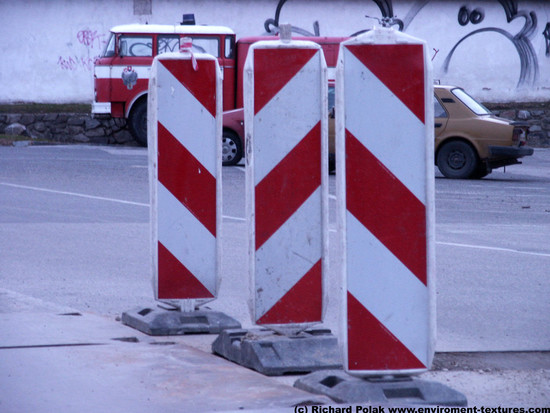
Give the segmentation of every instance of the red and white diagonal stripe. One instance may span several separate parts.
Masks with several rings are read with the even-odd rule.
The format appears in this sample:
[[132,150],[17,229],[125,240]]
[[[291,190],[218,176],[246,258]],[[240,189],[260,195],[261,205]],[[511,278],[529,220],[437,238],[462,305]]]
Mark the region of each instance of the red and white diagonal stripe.
[[253,292],[253,319],[258,325],[307,324],[321,321],[323,314],[323,260],[325,244],[323,232],[326,204],[326,195],[322,186],[327,147],[326,139],[327,99],[326,67],[320,46],[310,42],[293,42],[289,44],[278,42],[259,42],[250,50],[246,70],[253,74],[245,88],[245,115],[248,141],[247,180],[247,204],[252,227],[251,234],[252,244],[250,249]]
[[196,55],[200,70],[194,71],[189,58],[180,54],[165,54],[156,58],[153,64],[149,94],[149,123],[152,200],[153,252],[153,269],[156,281],[156,299],[211,299],[216,297],[218,281],[218,247],[216,238],[221,201],[219,197],[221,182],[219,144],[221,138],[220,107],[220,76],[216,58],[206,55]]
[[[427,116],[431,94],[426,72],[425,45],[420,42],[377,44],[375,36],[371,34],[342,45],[338,98],[343,101],[345,124],[339,127],[340,150],[346,160],[339,166],[339,186],[345,198],[345,246],[347,334],[345,347],[346,370],[356,373],[373,374],[426,370],[431,363],[432,349],[431,303],[429,283],[431,240],[429,220],[433,220],[430,203],[434,192],[429,183],[432,164],[427,147],[430,137]],[[398,38],[402,34],[388,31]]]

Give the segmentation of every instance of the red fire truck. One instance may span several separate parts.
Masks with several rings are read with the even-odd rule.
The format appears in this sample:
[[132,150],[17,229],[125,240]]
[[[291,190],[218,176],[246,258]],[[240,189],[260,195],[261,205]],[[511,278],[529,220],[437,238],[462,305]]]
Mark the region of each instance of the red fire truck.
[[[135,139],[142,145],[147,145],[147,97],[149,74],[153,59],[156,55],[179,50],[181,38],[188,37],[192,39],[192,51],[210,54],[217,57],[223,74],[223,112],[243,107],[242,86],[242,71],[248,50],[251,44],[259,40],[276,39],[276,37],[246,37],[236,41],[235,34],[229,27],[217,26],[195,25],[193,15],[184,15],[184,22],[179,25],[170,25],[140,24],[116,26],[111,29],[111,36],[101,57],[96,61],[94,71],[94,81],[95,93],[91,111],[96,117],[105,116],[127,119],[129,128]],[[242,134],[232,130],[230,112],[229,112],[223,133],[223,165],[234,165],[242,158],[243,150]],[[337,37],[301,37],[296,39],[315,41],[322,46],[329,70],[329,78],[333,78],[337,59],[339,43],[346,38]]]

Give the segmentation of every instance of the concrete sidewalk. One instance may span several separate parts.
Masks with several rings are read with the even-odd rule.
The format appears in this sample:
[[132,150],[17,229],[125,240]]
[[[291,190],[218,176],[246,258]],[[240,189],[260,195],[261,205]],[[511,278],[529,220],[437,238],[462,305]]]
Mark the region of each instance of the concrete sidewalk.
[[81,314],[70,309],[59,307],[4,290],[0,290],[0,411],[4,413],[13,412],[192,412],[282,408],[308,402],[319,404],[330,403],[329,399],[304,392],[186,344],[188,338],[197,341],[198,336],[150,337],[112,320],[89,314]]
[[[35,412],[191,412],[251,410],[262,411],[294,411],[293,406],[304,404],[334,404],[328,397],[311,394],[291,387],[298,376],[267,377],[211,354],[210,347],[215,335],[196,335],[161,337],[149,337],[114,320],[91,314],[84,314],[6,290],[0,289],[0,413]],[[481,357],[471,355],[439,354],[436,358],[436,370],[423,374],[421,378],[440,382],[467,395],[469,406],[536,407],[550,406],[550,353],[521,354],[498,354]]]

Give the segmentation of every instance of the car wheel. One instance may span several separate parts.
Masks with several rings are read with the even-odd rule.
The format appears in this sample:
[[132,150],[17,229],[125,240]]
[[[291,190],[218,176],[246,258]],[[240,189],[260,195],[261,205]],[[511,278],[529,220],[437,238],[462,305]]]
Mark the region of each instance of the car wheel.
[[128,121],[129,128],[134,138],[137,142],[143,146],[147,146],[147,100],[141,100],[140,102],[136,103],[131,112]]
[[335,154],[329,154],[329,158],[328,163],[329,174],[335,174],[336,168]]
[[243,153],[242,144],[241,140],[238,135],[231,131],[225,130],[224,129],[222,137],[222,162],[223,166],[228,166],[235,165],[242,159]]
[[439,169],[444,176],[448,178],[459,179],[467,179],[473,176],[474,172],[478,169],[478,161],[476,152],[468,143],[460,141],[452,141],[445,144],[439,149],[437,157],[437,164]]
[[480,179],[488,175],[492,171],[487,166],[482,163],[480,163],[478,168],[474,172],[471,177],[474,179]]

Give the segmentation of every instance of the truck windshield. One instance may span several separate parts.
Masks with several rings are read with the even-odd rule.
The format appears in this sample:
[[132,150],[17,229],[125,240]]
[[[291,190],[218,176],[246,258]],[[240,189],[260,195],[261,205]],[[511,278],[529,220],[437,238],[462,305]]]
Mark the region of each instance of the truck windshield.
[[477,115],[488,115],[492,114],[491,111],[484,106],[469,95],[462,89],[452,89],[452,93],[461,101],[473,112]]
[[102,57],[110,57],[114,56],[115,52],[115,36],[112,32],[108,42],[107,43],[104,51]]

